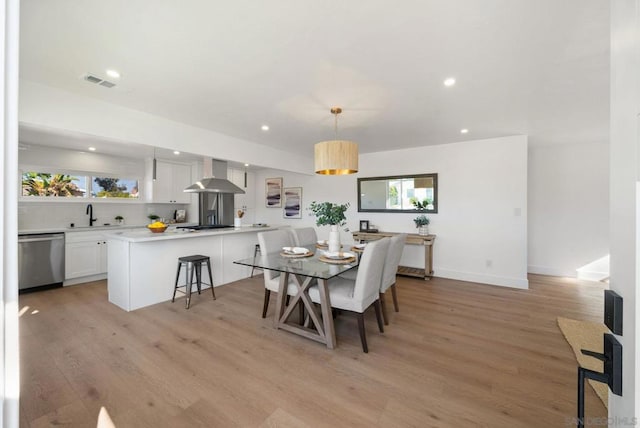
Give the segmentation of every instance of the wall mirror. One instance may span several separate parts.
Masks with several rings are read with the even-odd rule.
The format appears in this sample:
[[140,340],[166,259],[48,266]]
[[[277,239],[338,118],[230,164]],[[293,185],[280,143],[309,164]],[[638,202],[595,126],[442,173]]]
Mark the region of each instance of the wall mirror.
[[414,175],[358,178],[358,212],[386,212],[395,213],[399,212],[412,213],[418,212],[433,213],[438,213],[437,182],[437,174],[420,174]]

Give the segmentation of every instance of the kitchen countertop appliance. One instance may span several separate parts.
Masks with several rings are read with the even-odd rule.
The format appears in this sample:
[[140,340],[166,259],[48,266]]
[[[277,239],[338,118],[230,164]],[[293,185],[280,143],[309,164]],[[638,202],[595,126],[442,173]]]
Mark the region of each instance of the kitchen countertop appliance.
[[41,234],[18,234],[19,291],[20,293],[37,288],[40,289],[62,286],[65,274],[65,237],[64,233],[43,233]]

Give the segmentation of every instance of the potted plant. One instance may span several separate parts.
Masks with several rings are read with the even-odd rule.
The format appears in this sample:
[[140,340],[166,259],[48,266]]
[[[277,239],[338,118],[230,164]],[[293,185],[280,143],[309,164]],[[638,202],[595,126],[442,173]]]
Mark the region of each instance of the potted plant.
[[418,234],[424,236],[428,235],[428,226],[430,223],[430,219],[425,216],[427,215],[422,214],[415,218],[414,221],[415,224],[418,229]]
[[316,225],[319,226],[329,225],[331,228],[329,235],[328,250],[332,252],[339,251],[341,247],[338,226],[342,226],[346,224],[346,218],[345,213],[349,207],[349,203],[343,204],[336,204],[329,202],[322,202],[320,203],[313,201],[310,206],[311,214],[316,217]]
[[114,218],[116,222],[116,224],[120,225],[124,224],[124,217],[120,215],[118,215]]
[[161,217],[155,214],[150,214],[146,217],[150,220],[150,223],[152,223],[159,219]]

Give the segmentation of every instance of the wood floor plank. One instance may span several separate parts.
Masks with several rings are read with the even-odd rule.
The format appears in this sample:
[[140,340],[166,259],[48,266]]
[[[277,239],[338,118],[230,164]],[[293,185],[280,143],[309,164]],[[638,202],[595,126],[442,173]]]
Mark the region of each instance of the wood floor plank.
[[[532,275],[529,291],[435,278],[430,281],[398,277],[399,312],[390,311],[390,324],[379,334],[373,310],[364,314],[370,353],[362,354],[355,316],[341,315],[335,319],[338,347],[331,351],[323,345],[272,327],[276,296],[272,296],[268,318],[262,319],[263,279],[259,276],[216,288],[217,301],[195,294],[189,311],[180,299],[127,313],[107,302],[106,281],[102,281],[19,296],[21,309],[26,308],[20,318],[22,380],[21,427],[94,425],[100,406],[105,406],[118,427],[343,426],[384,427],[525,427],[562,426],[576,414],[576,361],[555,323],[558,316],[601,322],[604,284]],[[591,389],[587,388],[587,416],[604,417],[607,411]]]

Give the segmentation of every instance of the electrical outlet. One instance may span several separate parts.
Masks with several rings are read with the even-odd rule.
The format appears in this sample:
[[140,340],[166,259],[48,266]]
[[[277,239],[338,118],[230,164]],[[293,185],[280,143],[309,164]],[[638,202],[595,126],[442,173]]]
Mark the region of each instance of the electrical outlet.
[[491,268],[492,266],[492,261],[491,259],[487,259],[485,263],[485,264],[487,268]]

